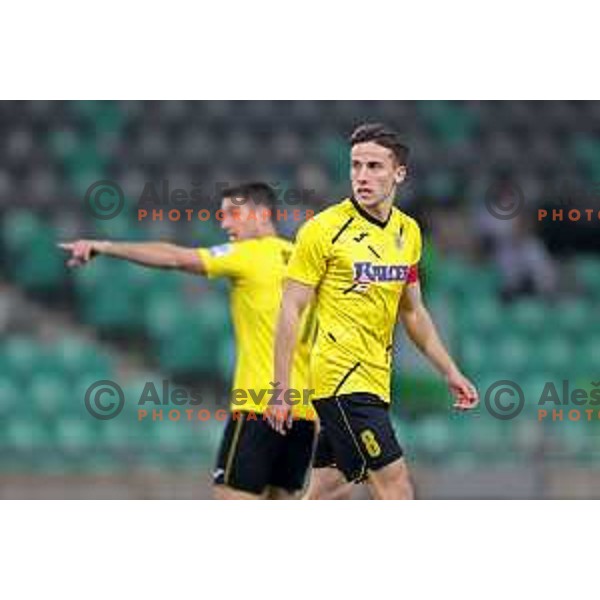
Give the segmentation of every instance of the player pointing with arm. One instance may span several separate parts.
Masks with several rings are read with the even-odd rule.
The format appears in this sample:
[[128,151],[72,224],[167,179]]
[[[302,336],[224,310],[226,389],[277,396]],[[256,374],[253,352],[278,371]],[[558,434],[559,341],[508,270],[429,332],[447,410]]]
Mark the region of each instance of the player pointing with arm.
[[[416,221],[393,206],[396,188],[405,178],[408,149],[400,142],[397,134],[381,125],[362,125],[351,137],[351,173],[353,196],[325,210],[300,229],[288,269],[275,343],[275,379],[282,387],[289,386],[293,350],[303,309],[315,298],[319,334],[311,354],[310,383],[315,390],[314,403],[321,425],[309,494],[309,498],[320,498],[344,487],[345,482],[367,481],[375,499],[408,499],[414,496],[402,450],[397,441],[389,417],[391,356],[394,326],[397,320],[403,323],[411,340],[446,379],[458,409],[471,409],[478,403],[478,395],[474,387],[460,372],[446,350],[422,301],[418,276],[418,264],[421,254],[421,233]],[[284,431],[289,408],[284,402],[272,413],[271,424],[278,432]]]
[[[267,184],[253,183],[223,191],[222,209],[223,213],[222,227],[229,235],[230,243],[211,248],[193,249],[166,243],[126,243],[107,241],[81,240],[60,245],[72,254],[67,265],[79,267],[98,255],[119,258],[149,267],[172,269],[213,277],[227,277],[232,281],[230,301],[237,355],[233,389],[247,392],[245,404],[237,397],[232,407],[234,411],[225,428],[214,474],[215,496],[221,499],[291,499],[302,489],[311,458],[314,438],[314,413],[309,402],[300,403],[294,411],[295,425],[291,434],[283,437],[274,432],[263,417],[271,397],[274,332],[281,298],[283,277],[293,244],[278,236],[271,217],[275,202],[275,194]],[[307,390],[308,346],[303,340],[312,340],[311,332],[305,332],[297,348],[292,351],[292,385],[298,390]]]

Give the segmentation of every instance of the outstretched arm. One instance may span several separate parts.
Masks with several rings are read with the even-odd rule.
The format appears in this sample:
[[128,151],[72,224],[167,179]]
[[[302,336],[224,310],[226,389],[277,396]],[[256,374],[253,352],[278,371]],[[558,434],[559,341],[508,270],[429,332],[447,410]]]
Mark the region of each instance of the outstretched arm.
[[[274,354],[275,358],[274,369],[277,388],[281,390],[280,400],[289,388],[291,369],[298,336],[298,329],[302,314],[314,295],[314,289],[307,285],[288,279],[284,287],[280,312],[275,335]],[[267,415],[268,420],[272,427],[281,434],[285,434],[285,424],[291,425],[290,417],[291,413],[291,406],[284,401],[268,410]]]
[[206,274],[206,270],[200,255],[195,249],[187,248],[164,242],[146,242],[136,243],[93,240],[78,240],[74,242],[58,244],[62,248],[72,253],[67,265],[73,267],[82,266],[98,255],[108,256],[125,260],[149,267],[179,270],[202,275]]
[[446,349],[440,338],[429,312],[423,303],[419,282],[406,286],[399,305],[398,320],[402,322],[410,339],[439,372],[445,377],[451,392],[455,399],[454,407],[465,410],[474,408],[479,402],[477,391],[471,382],[463,376]]

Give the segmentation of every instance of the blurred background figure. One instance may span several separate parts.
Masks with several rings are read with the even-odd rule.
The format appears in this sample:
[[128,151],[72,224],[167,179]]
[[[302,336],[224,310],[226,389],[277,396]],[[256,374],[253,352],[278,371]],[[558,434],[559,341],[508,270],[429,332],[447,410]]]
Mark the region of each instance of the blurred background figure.
[[558,280],[556,267],[554,261],[540,237],[536,235],[532,226],[532,216],[524,217],[520,215],[508,222],[508,231],[494,240],[494,257],[500,271],[501,283],[501,297],[507,301],[512,301],[521,297],[536,296],[545,302],[553,299],[557,291]]
[[[176,497],[209,497],[209,471],[223,423],[175,418],[173,404],[146,405],[150,416],[140,420],[138,399],[151,381],[162,398],[164,388],[194,390],[207,408],[226,408],[234,358],[225,284],[209,285],[199,277],[168,272],[154,273],[117,262],[99,261],[72,277],[56,244],[66,239],[169,240],[182,245],[211,246],[227,242],[218,222],[168,218],[182,192],[188,208],[217,210],[218,189],[249,179],[265,179],[277,190],[282,209],[318,210],[349,193],[347,135],[362,121],[386,121],[404,133],[412,152],[407,181],[400,190],[398,206],[419,221],[426,236],[422,269],[424,290],[442,334],[467,375],[480,387],[482,399],[493,382],[511,379],[522,388],[526,404],[517,419],[494,419],[482,403],[479,415],[449,415],[447,389],[400,337],[394,350],[393,405],[396,426],[416,479],[418,497],[600,497],[600,420],[570,420],[565,409],[562,421],[538,420],[538,400],[548,380],[590,390],[600,378],[600,245],[597,221],[537,220],[537,208],[599,208],[597,183],[600,179],[600,102],[325,102],[309,101],[195,102],[187,101],[49,102],[0,102],[0,497]],[[92,384],[107,380],[119,383],[126,401],[115,418],[93,418],[84,402]],[[500,219],[489,210],[489,191],[500,179],[520,189],[525,206],[516,218]],[[101,180],[105,194],[95,213],[86,201],[86,193]],[[138,218],[138,205],[163,210],[162,219]],[[288,218],[279,222],[281,233],[291,238],[301,222]],[[111,216],[119,190],[106,184],[113,181],[123,193],[123,208]],[[139,201],[148,185],[157,193]],[[105,407],[118,397],[105,392]]]

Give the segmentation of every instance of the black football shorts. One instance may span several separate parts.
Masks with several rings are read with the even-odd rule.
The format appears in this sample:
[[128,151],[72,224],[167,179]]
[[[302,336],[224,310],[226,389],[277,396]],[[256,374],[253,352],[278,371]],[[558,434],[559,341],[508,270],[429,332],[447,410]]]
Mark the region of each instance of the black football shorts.
[[216,467],[213,473],[213,483],[223,484],[235,489],[259,495],[263,493],[267,487],[276,487],[292,493],[303,489],[313,453],[315,442],[315,422],[299,419],[294,421],[292,428],[282,435],[273,430],[261,414],[238,412],[231,414],[226,424],[218,455]]
[[319,418],[320,428],[313,464],[314,468],[334,467],[339,469],[349,481],[359,482],[365,479],[369,470],[375,471],[395,461],[403,455],[403,451],[397,440],[389,416],[389,405],[373,393],[353,393],[312,401]]

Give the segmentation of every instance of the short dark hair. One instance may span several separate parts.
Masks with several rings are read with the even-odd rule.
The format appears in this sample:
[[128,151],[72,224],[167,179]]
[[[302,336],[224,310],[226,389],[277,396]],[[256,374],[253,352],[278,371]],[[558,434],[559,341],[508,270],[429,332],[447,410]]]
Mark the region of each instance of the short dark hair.
[[409,148],[401,142],[399,134],[392,129],[381,123],[367,123],[361,125],[354,130],[350,138],[350,143],[351,147],[359,143],[372,142],[376,143],[392,151],[397,161],[401,165],[406,165],[409,153]]
[[228,197],[250,199],[256,204],[265,205],[269,210],[274,210],[276,202],[276,194],[272,187],[266,183],[262,182],[250,182],[224,189],[221,194],[223,198]]

